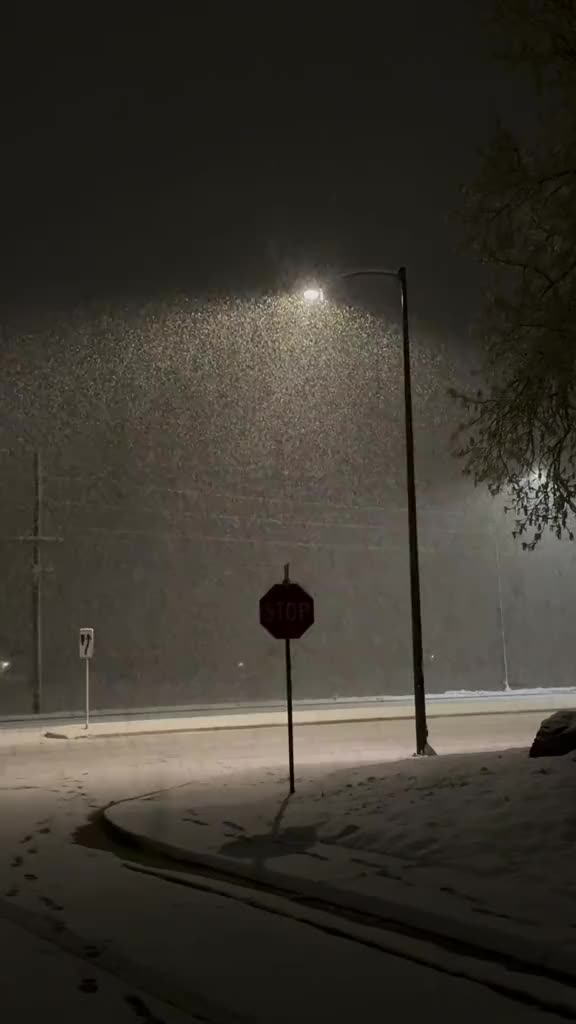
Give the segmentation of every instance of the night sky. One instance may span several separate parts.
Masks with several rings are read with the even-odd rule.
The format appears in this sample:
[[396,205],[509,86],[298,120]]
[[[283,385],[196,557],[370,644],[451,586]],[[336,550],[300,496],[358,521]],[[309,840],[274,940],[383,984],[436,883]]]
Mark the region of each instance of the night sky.
[[521,116],[519,92],[502,70],[489,63],[490,42],[483,26],[489,3],[446,0],[438,5],[408,4],[385,11],[377,51],[360,63],[264,63],[254,50],[242,51],[243,60],[199,64],[202,38],[190,19],[163,23],[149,31],[133,26],[79,39],[5,36],[2,66],[2,207],[1,288],[7,305],[51,306],[101,295],[142,298],[176,288],[197,296],[213,290],[241,295],[281,289],[311,269],[371,263],[410,267],[414,315],[450,334],[464,331],[478,304],[479,272],[458,249],[458,230],[448,219],[459,203],[458,187],[474,173],[477,147],[489,136],[499,112],[513,122]]
[[[431,689],[501,687],[502,665],[491,498],[464,479],[450,439],[460,415],[446,387],[469,382],[469,370],[478,358],[469,329],[480,308],[482,272],[460,247],[459,188],[477,173],[479,147],[491,137],[497,117],[522,130],[531,112],[521,85],[489,58],[492,42],[484,26],[489,0],[385,7],[378,25],[365,21],[366,50],[354,51],[355,63],[330,63],[328,32],[316,64],[275,59],[288,38],[270,24],[268,45],[237,45],[235,59],[221,53],[221,34],[205,32],[195,21],[160,17],[152,29],[103,25],[76,41],[39,31],[3,40],[0,222],[0,465],[5,499],[0,514],[4,632],[30,660],[30,551],[11,539],[31,527],[32,448],[43,450],[46,530],[63,540],[46,554],[46,706],[56,710],[78,701],[75,623],[92,623],[99,637],[102,706],[272,697],[274,640],[266,647],[254,613],[258,598],[286,561],[318,597],[319,622],[311,636],[300,696],[408,692],[410,659],[404,443],[398,289],[393,280],[358,280],[321,307],[308,308],[295,294],[295,283],[362,265],[409,268],[416,450],[427,681]],[[537,588],[511,538],[509,521],[502,525],[503,579],[513,685],[564,684],[572,666],[571,599],[560,590],[553,559],[546,577],[532,558]],[[29,687],[1,691],[0,713],[25,711],[29,704]],[[546,645],[531,622],[553,624]],[[566,560],[565,592],[572,594],[574,571]]]

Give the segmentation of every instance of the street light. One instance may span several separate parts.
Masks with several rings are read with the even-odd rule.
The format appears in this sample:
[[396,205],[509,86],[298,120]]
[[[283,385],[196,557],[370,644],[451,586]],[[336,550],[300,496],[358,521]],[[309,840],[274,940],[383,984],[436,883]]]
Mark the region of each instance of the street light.
[[303,292],[303,297],[307,302],[312,303],[320,303],[324,301],[324,293],[322,289],[317,287],[307,287]]
[[[374,276],[394,278],[399,282],[400,290],[402,320],[405,436],[409,548],[413,674],[417,755],[430,755],[435,753],[428,741],[423,655],[421,603],[414,452],[414,442],[408,304],[406,267],[400,267],[396,272],[378,267],[357,269],[340,273],[339,277],[343,279],[365,276]],[[309,285],[302,293],[307,302],[315,303],[324,301],[324,294],[321,288]]]

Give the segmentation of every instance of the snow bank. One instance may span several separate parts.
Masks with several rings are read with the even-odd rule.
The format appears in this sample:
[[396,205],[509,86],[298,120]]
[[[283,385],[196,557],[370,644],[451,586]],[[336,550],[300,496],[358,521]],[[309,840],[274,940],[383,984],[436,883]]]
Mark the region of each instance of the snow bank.
[[322,786],[311,782],[301,787],[283,817],[282,828],[315,824],[317,841],[360,851],[371,851],[388,856],[391,876],[408,887],[421,886],[458,897],[467,909],[492,919],[552,930],[576,949],[576,873],[574,869],[576,756],[537,762],[529,760],[525,749],[481,754],[462,754],[390,763],[331,776]]
[[530,751],[530,757],[540,757],[561,756],[576,750],[576,711],[569,709],[563,709],[551,715],[542,722]]

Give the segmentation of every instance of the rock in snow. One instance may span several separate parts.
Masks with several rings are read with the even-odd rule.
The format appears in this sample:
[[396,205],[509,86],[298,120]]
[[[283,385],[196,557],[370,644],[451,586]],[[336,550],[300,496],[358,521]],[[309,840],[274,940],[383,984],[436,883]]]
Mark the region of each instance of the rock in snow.
[[566,709],[555,712],[542,722],[530,750],[529,757],[535,757],[561,756],[576,749],[576,710]]

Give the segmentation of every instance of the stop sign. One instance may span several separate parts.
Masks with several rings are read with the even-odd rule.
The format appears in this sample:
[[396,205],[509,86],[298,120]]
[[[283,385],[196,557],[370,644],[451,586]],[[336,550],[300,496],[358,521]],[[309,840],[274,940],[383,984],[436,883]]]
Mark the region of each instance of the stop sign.
[[276,639],[296,639],[301,637],[310,627],[314,622],[314,600],[299,584],[290,582],[275,584],[260,600],[260,622]]

